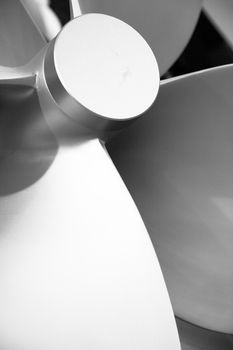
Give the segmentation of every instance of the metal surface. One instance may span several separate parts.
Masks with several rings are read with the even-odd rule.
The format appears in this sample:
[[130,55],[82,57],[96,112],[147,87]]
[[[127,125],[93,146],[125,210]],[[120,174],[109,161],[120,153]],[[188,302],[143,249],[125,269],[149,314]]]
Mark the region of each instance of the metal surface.
[[35,25],[19,0],[0,0],[0,65],[13,67],[22,65],[28,62],[45,45],[45,40],[39,30]]
[[[96,136],[106,130],[118,129],[145,112],[155,100],[159,86],[159,75],[157,63],[152,51],[144,39],[131,27],[121,21],[110,16],[98,14],[89,14],[73,19],[59,34],[56,38],[52,41],[26,65],[18,68],[2,68],[2,77],[0,69],[0,79],[10,84],[11,78],[13,85],[17,79],[19,84],[29,84],[37,76],[35,87],[38,91],[39,97],[44,96],[41,100],[42,105],[45,98],[50,99],[54,109],[59,113],[59,109],[66,114],[63,125],[64,129],[68,123],[69,117],[76,121],[82,126],[92,130],[96,130]],[[74,45],[77,37],[79,37],[79,45]]]
[[[82,110],[73,111],[71,101],[78,103],[75,88],[67,89],[63,78],[79,83],[78,76],[72,77],[70,70],[66,76],[64,72],[77,54],[76,46],[72,46],[73,51],[69,51],[71,61],[60,60],[59,44],[71,49],[70,43],[78,33],[80,22],[76,18],[58,38],[50,43],[27,65],[16,69],[3,69],[0,90],[1,115],[0,122],[0,219],[0,344],[1,349],[48,350],[70,349],[129,350],[153,349],[180,350],[180,345],[173,312],[158,260],[142,220],[122,180],[107,153],[97,138],[96,125],[92,120],[93,111],[86,109],[86,118],[91,120],[86,130]],[[130,43],[134,52],[134,43],[125,39],[132,29],[122,24],[124,34],[126,55],[131,58],[136,76],[138,67],[147,74],[151,68],[152,78],[157,70],[156,62],[148,47],[135,31],[129,37],[145,50],[145,60],[150,62],[149,67],[143,67],[126,52]],[[61,99],[54,101],[54,80],[61,83],[63,94]],[[129,117],[127,108],[125,115],[122,111],[122,120],[115,118],[114,125],[127,121]],[[113,75],[122,77],[122,70],[117,68],[113,59]],[[45,68],[52,57],[55,63],[52,73]],[[112,18],[113,34],[117,37],[119,27]],[[144,111],[145,103],[137,108],[137,113]],[[120,46],[119,56],[125,58],[124,51]],[[94,15],[104,20],[104,15]],[[109,54],[110,64],[113,57]],[[108,118],[111,127],[112,118]],[[103,98],[98,91],[98,98]],[[95,66],[95,58],[91,57]],[[136,83],[141,81],[140,75]],[[111,44],[117,43],[112,39]]]
[[117,0],[79,0],[80,7],[82,13],[94,12],[103,13],[114,16],[123,20],[137,30],[148,42],[155,54],[157,59],[161,75],[172,65],[184,49],[190,38],[199,16],[203,1],[201,0]]
[[[151,50],[143,38],[133,29],[121,21],[109,16],[97,14],[88,14],[75,19],[67,25],[54,41],[50,43],[45,55],[44,72],[45,81],[49,91],[56,103],[66,114],[86,127],[98,130],[119,128],[123,126],[123,122],[128,122],[137,117],[147,110],[154,101],[158,91],[159,83],[159,74],[156,60]],[[79,45],[74,45],[77,37],[79,38]]]
[[61,29],[61,24],[58,18],[49,6],[50,1],[48,0],[21,0],[25,7],[28,11],[37,25],[48,40],[52,40],[58,33]]
[[232,0],[205,0],[203,6],[206,13],[209,18],[223,36],[230,46],[233,48],[233,26],[232,22],[233,10],[233,4]]
[[77,0],[69,0],[70,8],[70,15],[71,19],[72,19],[81,15],[81,10],[79,5],[79,1]]
[[211,329],[229,333],[233,333],[233,256],[232,252],[233,242],[233,232],[232,228],[233,218],[233,139],[232,135],[233,125],[233,102],[232,97],[233,75],[233,66],[226,66],[164,82],[161,86],[157,100],[153,107],[145,116],[126,129],[108,145],[108,150],[137,205],[154,244],[165,278],[176,315],[198,325]]
[[160,268],[150,240],[139,214],[132,200],[108,155],[97,139],[78,141],[71,147],[52,134],[42,114],[35,90],[20,87],[21,91],[12,90],[8,102],[3,98],[4,119],[1,126],[4,133],[1,138],[5,142],[1,145],[0,250],[0,343],[2,349],[22,348],[28,350],[36,346],[38,350],[65,349],[139,349],[152,350],[156,347],[173,350],[180,349],[173,313]]
[[[14,202],[14,194],[27,188],[40,179],[48,169],[54,160],[57,150],[57,142],[44,119],[39,106],[37,94],[35,88],[19,85],[0,85],[0,104],[1,108],[0,123],[0,219],[1,232],[0,230],[1,243],[5,236],[5,224],[9,218],[9,225],[15,220],[11,214],[10,207],[4,205],[7,197]],[[2,273],[2,264],[0,270]],[[24,205],[23,201],[20,205]]]
[[18,85],[35,86],[36,80],[36,74],[32,72],[30,68],[25,67],[10,67],[0,66],[0,85]]
[[226,334],[220,333],[215,332],[195,326],[180,319],[176,319],[180,338],[182,350],[233,350],[233,335]]
[[[123,22],[109,16],[97,14],[88,14],[74,20],[66,26],[54,43],[54,50],[46,60],[45,72],[48,86],[54,98],[58,104],[68,105],[68,94],[78,103],[76,110],[83,108],[93,112],[97,116],[101,116],[108,119],[124,120],[134,118],[146,111],[154,101],[158,91],[159,83],[159,74],[156,60],[150,48],[143,38],[133,29]],[[53,71],[57,78],[53,77]],[[60,82],[61,88],[57,87]]]

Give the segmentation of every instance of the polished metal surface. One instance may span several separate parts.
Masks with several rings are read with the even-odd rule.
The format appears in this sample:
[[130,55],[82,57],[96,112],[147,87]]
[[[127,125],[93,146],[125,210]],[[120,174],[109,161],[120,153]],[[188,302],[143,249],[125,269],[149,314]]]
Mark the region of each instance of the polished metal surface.
[[215,25],[218,30],[223,36],[232,49],[233,47],[233,26],[232,22],[233,10],[233,2],[230,0],[205,0],[204,3],[204,9],[206,14],[214,25]]
[[[155,99],[159,88],[159,73],[157,63],[152,51],[144,39],[134,29],[123,22],[110,16],[98,14],[88,14],[74,19],[62,30],[56,38],[49,43],[27,64],[21,67],[14,68],[2,67],[2,83],[15,84],[30,84],[36,79],[35,87],[37,90],[41,104],[50,99],[52,109],[63,112],[62,117],[64,121],[62,127],[70,124],[69,117],[76,121],[83,127],[96,131],[96,136],[102,136],[103,131],[118,129],[122,127],[145,112],[151,106]],[[80,39],[76,46],[77,37]]]
[[[51,42],[46,45],[28,64],[15,68],[2,68],[2,83],[0,87],[0,132],[0,301],[0,347],[4,350],[14,349],[61,350],[65,349],[134,350],[153,350],[157,348],[169,350],[181,350],[172,308],[159,264],[148,234],[137,209],[123,182],[104,147],[98,139],[107,125],[99,123],[96,129],[95,113],[86,107],[77,108],[79,101],[79,76],[68,71],[69,65],[74,69],[80,48],[71,44],[78,34],[80,19],[75,19]],[[124,113],[123,108],[121,115],[98,115],[99,120],[108,119],[108,129],[113,129],[142,113],[153,101],[157,93],[158,75],[156,60],[144,40],[131,28],[119,21],[103,15],[87,15],[80,22],[94,18],[111,21],[113,40],[106,43],[100,38],[101,48],[106,54],[107,75],[121,79],[125,61],[134,73],[132,81],[126,89],[128,99],[133,90],[136,100],[139,89],[146,89],[149,96],[142,97],[134,111],[132,100]],[[153,79],[146,88],[143,84],[142,71],[149,78],[149,72]],[[133,54],[138,45],[142,50],[136,59],[127,50],[130,43]],[[62,49],[59,44],[67,49],[70,56],[62,60]],[[122,34],[125,47],[119,45],[118,30]],[[120,79],[119,90],[126,90]],[[101,91],[96,90],[96,96],[102,99]],[[66,88],[70,78],[74,86]],[[95,65],[97,58],[88,56]],[[47,69],[52,60],[53,70]],[[87,49],[82,42],[82,48],[85,53]]]
[[233,256],[232,252],[233,244],[233,136],[233,101],[232,97],[233,75],[233,66],[229,65],[166,81],[161,85],[158,97],[152,108],[145,116],[126,129],[108,145],[108,150],[137,205],[148,230],[159,258],[176,315],[188,321],[207,328],[228,333],[233,333]]
[[80,7],[83,14],[92,12],[103,13],[114,16],[124,21],[135,28],[148,42],[156,56],[158,63],[161,75],[167,71],[182,52],[189,40],[197,22],[202,6],[203,0],[116,0],[79,0]]
[[71,19],[72,19],[81,15],[81,11],[80,7],[79,2],[78,0],[69,0],[70,8],[70,15]]
[[1,0],[0,3],[0,65],[13,67],[22,65],[26,63],[37,54],[37,53],[45,44],[45,40],[39,30],[35,25],[32,20],[26,12],[25,9],[19,0]]
[[48,40],[52,40],[59,32],[61,29],[61,24],[58,18],[49,6],[50,2],[49,0],[20,0],[23,4],[37,25]]
[[91,349],[142,349],[153,349],[158,342],[163,349],[179,349],[179,344],[170,303],[159,265],[147,233],[139,214],[122,181],[106,152],[97,140],[76,141],[72,148],[58,143],[58,139],[51,133],[42,113],[35,89],[25,87],[17,87],[8,86],[8,102],[3,89],[0,98],[2,108],[1,129],[5,131],[1,136],[1,187],[0,207],[1,225],[0,248],[0,270],[1,274],[0,287],[0,340],[2,349],[17,348],[31,349],[36,343],[37,349],[45,350],[84,347]]
[[[232,297],[233,293],[232,223],[233,219],[232,145],[233,109],[231,94],[233,66],[225,67],[165,81],[161,85],[159,95],[151,109],[147,111],[156,97],[159,85],[159,75],[156,61],[148,45],[137,32],[123,22],[106,15],[90,14],[81,17],[78,1],[70,1],[71,18],[76,18],[67,25],[56,38],[46,44],[38,28],[46,34],[43,18],[48,26],[48,20],[43,11],[36,13],[31,1],[23,0],[34,21],[39,24],[36,28],[20,1],[0,1],[0,107],[0,310],[0,347],[4,350],[18,349],[31,350],[72,349],[179,350],[180,344],[170,301],[160,268],[160,261],[172,302],[177,315],[200,326],[223,332],[233,333]],[[168,68],[184,48],[199,16],[202,0],[191,1],[121,2],[90,1],[80,2],[83,13],[95,8],[127,20],[146,36],[159,58],[161,73]],[[233,345],[232,336],[209,331],[177,318],[182,350],[230,350]],[[136,202],[159,257],[158,261],[144,224],[130,194]],[[115,168],[105,148],[98,138],[106,141],[109,152],[117,167]],[[119,170],[130,192],[126,188],[117,170]]]
[[22,66],[24,67],[12,67],[0,66],[0,85],[2,86],[7,85],[11,85],[20,86],[18,85],[25,86],[29,86],[34,87],[36,83],[36,73],[32,73],[31,67]]
[[[25,141],[20,148],[16,142],[16,150],[13,154],[14,163],[3,169],[9,177],[9,170],[14,171],[6,181],[10,192],[1,194],[0,201],[1,230],[0,243],[0,340],[1,348],[5,350],[19,348],[30,350],[36,345],[38,350],[65,349],[112,349],[153,350],[157,347],[172,350],[180,350],[179,342],[171,306],[161,271],[148,235],[137,209],[110,159],[98,140],[85,141],[70,147],[56,147],[56,142],[47,130],[48,148],[35,148],[33,135],[31,141]],[[12,193],[17,178],[21,178],[20,191]],[[29,110],[28,119],[37,118],[37,114]],[[43,117],[39,114],[40,123]],[[32,141],[33,149],[29,146]]]
[[[37,94],[35,89],[31,87],[19,85],[0,85],[0,104],[1,108],[0,121],[0,223],[1,229],[0,233],[1,241],[4,240],[6,230],[4,222],[9,219],[9,226],[14,216],[9,206],[4,204],[9,197],[14,203],[14,194],[28,188],[39,180],[47,171],[53,162],[57,152],[57,142],[54,136],[50,130],[41,112]],[[22,201],[19,206],[24,205],[22,196]]]
[[156,60],[151,49],[146,42],[134,29],[123,22],[110,16],[95,14],[88,14],[77,18],[70,22],[50,45],[45,56],[44,73],[47,86],[53,98],[61,109],[75,120],[82,119],[81,123],[93,123],[100,129],[105,124],[109,127],[119,122],[126,121],[137,117],[147,110],[155,100],[159,86],[159,74]]
[[233,335],[215,332],[202,328],[201,328],[177,318],[176,320],[178,328],[181,344],[182,350],[233,350]]

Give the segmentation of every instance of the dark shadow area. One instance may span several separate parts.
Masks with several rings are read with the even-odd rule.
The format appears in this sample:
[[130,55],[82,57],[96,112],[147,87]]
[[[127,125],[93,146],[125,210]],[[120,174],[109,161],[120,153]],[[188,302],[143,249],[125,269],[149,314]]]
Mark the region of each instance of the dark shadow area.
[[175,76],[209,68],[223,65],[233,63],[233,54],[232,50],[222,37],[209,20],[206,15],[202,12],[197,24],[196,28],[186,48],[182,54],[172,67],[170,68],[169,73],[170,76]]
[[182,350],[233,350],[233,335],[231,335],[215,332],[198,327],[182,320],[178,318],[176,318],[177,325],[181,343],[182,347]]
[[55,11],[59,18],[63,26],[70,20],[69,4],[69,0],[51,0],[50,3],[50,7]]
[[21,190],[31,185],[41,178],[54,160],[57,150],[57,144],[55,139],[50,131],[41,111],[36,91],[32,88],[21,86],[0,86],[0,181],[0,196],[4,196]]

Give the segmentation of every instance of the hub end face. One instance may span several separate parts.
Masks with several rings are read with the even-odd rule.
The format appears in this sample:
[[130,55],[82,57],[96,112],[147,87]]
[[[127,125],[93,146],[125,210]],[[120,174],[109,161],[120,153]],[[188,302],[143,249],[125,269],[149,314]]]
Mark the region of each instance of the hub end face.
[[90,117],[119,121],[132,119],[142,114],[151,106],[155,99],[159,88],[159,73],[157,63],[153,53],[149,46],[139,33],[122,21],[107,15],[97,14],[89,14],[76,18],[65,26],[54,42],[52,53],[53,67],[48,74],[51,78],[51,70],[53,77],[48,82],[49,88],[55,100],[65,112],[73,117],[83,111]]

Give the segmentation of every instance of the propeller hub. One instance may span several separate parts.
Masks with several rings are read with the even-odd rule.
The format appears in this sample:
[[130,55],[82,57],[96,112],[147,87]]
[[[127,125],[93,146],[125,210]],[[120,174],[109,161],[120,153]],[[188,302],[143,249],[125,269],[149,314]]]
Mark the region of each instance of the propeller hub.
[[108,15],[96,14],[87,14],[74,19],[66,25],[60,33],[51,43],[47,51],[45,62],[45,79],[50,92],[53,98],[62,110],[68,115],[78,120],[86,121],[90,127],[111,125],[137,117],[143,113],[151,106],[155,99],[159,88],[159,75],[158,66],[154,54],[147,43],[138,32],[122,21]]

